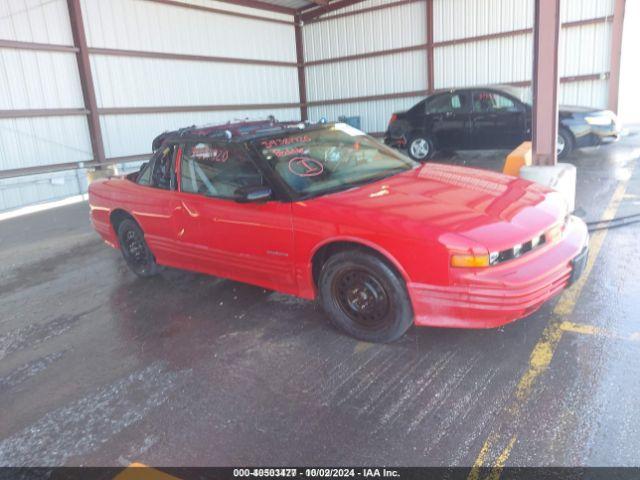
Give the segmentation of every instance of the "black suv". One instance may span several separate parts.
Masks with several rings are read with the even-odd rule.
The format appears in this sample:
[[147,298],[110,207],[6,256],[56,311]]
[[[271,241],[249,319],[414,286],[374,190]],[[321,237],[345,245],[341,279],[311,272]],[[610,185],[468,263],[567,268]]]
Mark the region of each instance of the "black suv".
[[[406,112],[397,112],[392,115],[385,137],[385,144],[398,148],[406,148],[410,157],[419,161],[428,160],[437,150],[446,149],[462,150],[469,149],[511,149],[531,138],[532,107],[506,91],[494,88],[463,88],[435,94],[421,101]],[[564,158],[575,148],[594,146],[603,142],[617,139],[620,133],[615,114],[609,111],[582,107],[560,107],[560,120],[558,136],[558,158]]]

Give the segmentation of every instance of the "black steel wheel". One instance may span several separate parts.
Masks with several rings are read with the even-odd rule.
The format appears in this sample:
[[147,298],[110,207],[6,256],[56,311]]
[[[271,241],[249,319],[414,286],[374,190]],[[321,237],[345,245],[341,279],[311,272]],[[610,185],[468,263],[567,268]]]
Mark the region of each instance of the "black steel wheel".
[[400,338],[413,323],[413,312],[404,281],[386,261],[374,254],[354,249],[340,252],[333,255],[325,262],[320,273],[319,284],[320,297],[323,307],[334,325],[358,339],[371,342],[390,342]]
[[387,292],[371,271],[363,269],[354,268],[339,272],[332,281],[332,294],[338,303],[342,311],[354,322],[366,329],[374,330],[383,326],[390,307],[390,301]]
[[144,233],[135,221],[131,219],[125,219],[118,225],[118,237],[122,254],[129,268],[137,275],[141,277],[149,277],[158,274],[160,269],[144,238]]

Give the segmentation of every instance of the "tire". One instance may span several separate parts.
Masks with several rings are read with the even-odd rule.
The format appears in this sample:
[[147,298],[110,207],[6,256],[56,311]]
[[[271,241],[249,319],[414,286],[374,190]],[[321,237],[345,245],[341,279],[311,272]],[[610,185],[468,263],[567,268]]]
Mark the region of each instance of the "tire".
[[558,153],[557,155],[558,159],[564,159],[572,152],[574,148],[574,144],[572,135],[564,128],[560,128],[558,132],[558,137],[557,141],[558,149]]
[[131,219],[125,219],[118,225],[118,238],[122,254],[129,268],[138,276],[144,278],[150,277],[158,274],[161,269],[158,265],[144,238],[144,233],[137,223]]
[[420,162],[424,162],[430,159],[435,152],[434,142],[427,136],[422,134],[415,134],[417,135],[412,135],[407,143],[407,148],[408,154],[412,159]]
[[324,264],[319,276],[319,289],[321,304],[333,324],[355,338],[368,342],[385,343],[399,339],[413,324],[413,309],[403,280],[386,262],[374,255],[357,250],[346,250],[332,255]]

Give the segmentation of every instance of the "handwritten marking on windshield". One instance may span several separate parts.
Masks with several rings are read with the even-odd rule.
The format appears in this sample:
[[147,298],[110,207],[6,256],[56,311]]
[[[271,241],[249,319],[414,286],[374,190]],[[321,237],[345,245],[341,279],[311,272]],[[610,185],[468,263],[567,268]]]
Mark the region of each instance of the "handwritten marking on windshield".
[[272,151],[276,156],[276,157],[280,158],[293,155],[300,155],[305,153],[304,148],[300,147],[298,148],[286,148],[283,150],[272,150]]
[[307,135],[300,135],[302,136],[288,137],[271,139],[262,141],[261,143],[265,148],[270,149],[275,147],[279,147],[299,143],[309,143],[312,139]]
[[324,169],[323,164],[319,161],[309,157],[294,157],[289,162],[289,171],[296,176],[305,177],[310,177],[317,176],[323,173]]

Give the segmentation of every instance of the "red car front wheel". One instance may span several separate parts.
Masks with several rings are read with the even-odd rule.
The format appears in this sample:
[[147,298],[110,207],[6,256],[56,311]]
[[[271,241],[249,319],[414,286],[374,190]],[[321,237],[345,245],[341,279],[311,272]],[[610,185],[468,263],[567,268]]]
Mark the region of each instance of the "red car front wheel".
[[321,271],[319,281],[320,296],[323,307],[334,325],[356,338],[370,342],[391,342],[401,337],[413,323],[413,312],[403,279],[385,261],[375,255],[357,250],[347,250],[331,256],[324,265]]

